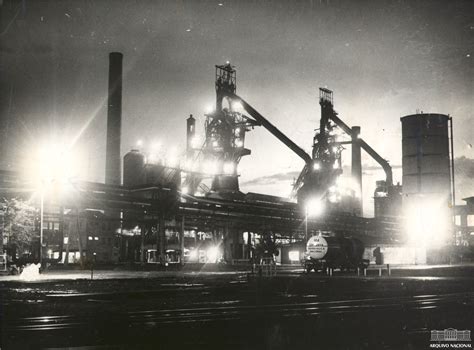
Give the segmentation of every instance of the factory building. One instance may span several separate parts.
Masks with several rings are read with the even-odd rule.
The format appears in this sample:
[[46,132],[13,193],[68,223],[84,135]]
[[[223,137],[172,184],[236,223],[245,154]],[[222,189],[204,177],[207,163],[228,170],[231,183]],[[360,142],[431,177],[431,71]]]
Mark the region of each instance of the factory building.
[[[391,165],[361,138],[361,126],[348,126],[335,110],[333,92],[325,88],[319,89],[320,120],[313,139],[310,155],[237,94],[236,71],[232,64],[217,65],[215,78],[216,102],[215,109],[205,115],[204,134],[199,138],[195,119],[191,114],[186,120],[186,151],[181,155],[172,152],[161,158],[138,147],[123,155],[123,168],[120,155],[122,114],[122,53],[109,54],[109,68],[105,184],[81,184],[81,200],[72,200],[65,204],[68,209],[59,214],[51,212],[51,227],[45,227],[46,239],[48,259],[71,263],[83,258],[99,262],[176,263],[190,262],[206,263],[224,260],[230,264],[279,253],[276,261],[283,263],[295,263],[301,258],[307,241],[314,235],[352,236],[361,240],[369,250],[382,249],[393,262],[425,262],[416,249],[452,243],[454,230],[453,213],[458,221],[456,230],[464,241],[470,237],[472,206],[468,198],[466,207],[455,207],[451,116],[439,114],[415,114],[401,118],[402,131],[403,184],[394,184]],[[295,153],[303,162],[302,169],[294,184],[291,198],[286,199],[255,193],[242,194],[239,184],[239,161],[252,153],[245,145],[246,134],[258,127],[262,127]],[[362,150],[384,169],[385,178],[377,181],[374,193],[375,219],[362,216]],[[347,145],[350,149],[351,172],[343,175],[342,161]],[[417,248],[408,254],[403,245]]]
[[70,263],[74,264],[79,262],[81,255],[87,261],[93,260],[97,263],[110,263],[119,261],[119,237],[114,228],[116,224],[108,219],[103,212],[95,210],[82,210],[80,211],[70,211],[64,215],[63,242],[62,247],[63,257],[59,252],[53,251],[54,258],[59,259],[62,263],[66,264]]
[[463,199],[467,204],[456,206],[454,210],[456,230],[456,244],[463,246],[474,246],[474,197],[469,197]]

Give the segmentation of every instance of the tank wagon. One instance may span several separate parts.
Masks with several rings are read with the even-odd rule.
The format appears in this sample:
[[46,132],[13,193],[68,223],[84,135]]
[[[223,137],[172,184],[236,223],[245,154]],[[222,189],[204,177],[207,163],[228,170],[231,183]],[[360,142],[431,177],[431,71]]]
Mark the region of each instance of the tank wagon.
[[369,260],[363,258],[365,246],[360,240],[354,238],[350,238],[326,236],[313,236],[308,241],[306,245],[306,250],[304,258],[304,267],[306,272],[317,271],[324,271],[328,268],[344,270],[351,270],[359,268],[367,268],[369,264]]

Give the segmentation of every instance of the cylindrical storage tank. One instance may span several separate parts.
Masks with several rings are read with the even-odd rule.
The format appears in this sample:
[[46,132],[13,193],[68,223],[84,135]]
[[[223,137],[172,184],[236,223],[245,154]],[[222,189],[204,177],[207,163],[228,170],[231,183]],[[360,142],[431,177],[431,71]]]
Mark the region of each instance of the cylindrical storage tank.
[[403,191],[404,195],[418,194],[420,193],[427,194],[429,193],[445,195],[447,200],[450,199],[451,191],[450,160],[448,124],[449,117],[441,114],[418,114],[406,116],[401,118],[402,126],[402,143]]
[[[450,152],[449,145],[449,131],[448,124],[450,119],[447,115],[439,114],[417,114],[401,117],[402,127],[402,153],[403,187],[403,207],[406,217],[411,216],[418,223],[412,223],[412,227],[418,227],[413,234],[428,237],[431,233],[422,231],[436,230],[441,226],[436,222],[443,223],[443,227],[448,227],[450,221],[452,196],[451,187]],[[428,221],[428,217],[433,218]]]
[[143,185],[145,184],[145,164],[146,160],[145,155],[138,150],[133,149],[124,156],[123,167],[123,185],[131,187]]
[[306,247],[306,254],[310,256],[310,258],[316,260],[324,259],[331,262],[335,261],[339,261],[343,258],[344,254],[343,247],[344,243],[344,239],[342,238],[324,236],[312,236],[308,241]]

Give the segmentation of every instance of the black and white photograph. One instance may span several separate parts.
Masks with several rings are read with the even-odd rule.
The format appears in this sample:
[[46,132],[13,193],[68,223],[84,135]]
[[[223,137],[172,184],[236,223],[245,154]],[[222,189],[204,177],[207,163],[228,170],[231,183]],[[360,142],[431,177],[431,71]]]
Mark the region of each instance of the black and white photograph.
[[0,350],[16,349],[81,350],[177,349],[260,350],[367,350],[473,349],[474,313],[474,0],[0,0]]

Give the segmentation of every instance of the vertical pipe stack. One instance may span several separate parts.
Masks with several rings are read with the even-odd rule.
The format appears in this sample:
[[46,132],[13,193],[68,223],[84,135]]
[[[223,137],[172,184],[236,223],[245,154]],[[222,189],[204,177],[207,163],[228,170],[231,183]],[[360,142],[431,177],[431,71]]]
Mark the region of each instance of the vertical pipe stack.
[[351,174],[356,184],[357,188],[359,192],[359,200],[357,204],[358,206],[357,210],[359,215],[362,214],[362,176],[361,153],[361,148],[359,140],[360,130],[360,126],[353,126],[351,136],[352,145],[351,150],[352,148],[351,167]]
[[187,140],[187,147],[186,149],[188,153],[193,149],[193,140],[195,136],[195,121],[196,121],[192,114],[191,114],[187,120],[187,136],[186,134]]
[[109,74],[108,97],[107,126],[106,157],[105,182],[106,184],[115,185],[121,185],[121,161],[120,157],[121,135],[121,123],[122,101],[122,66],[123,54],[118,52],[113,52],[109,54]]

